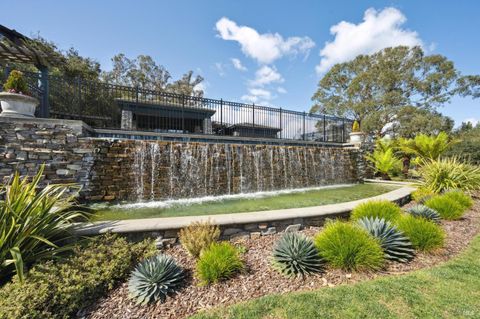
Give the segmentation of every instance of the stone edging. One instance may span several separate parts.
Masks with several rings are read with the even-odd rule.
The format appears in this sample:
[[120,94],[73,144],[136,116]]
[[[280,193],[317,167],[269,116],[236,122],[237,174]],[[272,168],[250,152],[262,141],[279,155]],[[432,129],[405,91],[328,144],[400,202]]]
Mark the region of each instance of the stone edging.
[[104,221],[78,225],[75,231],[75,235],[84,236],[97,235],[108,232],[128,234],[140,234],[163,238],[176,239],[178,230],[189,225],[190,223],[200,221],[209,221],[220,226],[224,237],[247,236],[257,236],[266,235],[290,228],[300,228],[304,226],[321,226],[326,218],[346,217],[355,206],[368,200],[377,199],[387,200],[403,204],[409,201],[411,192],[416,188],[409,186],[404,186],[390,192],[373,197],[342,203],[310,207],[255,212],[213,215],[141,219],[112,221]]

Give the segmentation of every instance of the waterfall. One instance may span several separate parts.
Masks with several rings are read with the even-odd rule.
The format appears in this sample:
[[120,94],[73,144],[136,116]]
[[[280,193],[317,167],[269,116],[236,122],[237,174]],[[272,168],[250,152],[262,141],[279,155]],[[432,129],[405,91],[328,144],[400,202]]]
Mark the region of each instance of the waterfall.
[[139,201],[184,198],[192,198],[216,195],[223,195],[313,187],[330,184],[352,182],[348,178],[351,174],[346,173],[351,166],[348,154],[331,149],[319,147],[302,147],[267,145],[242,145],[195,143],[186,143],[155,141],[135,141],[134,146],[129,153],[133,157],[132,166],[132,189],[130,193],[130,199]]

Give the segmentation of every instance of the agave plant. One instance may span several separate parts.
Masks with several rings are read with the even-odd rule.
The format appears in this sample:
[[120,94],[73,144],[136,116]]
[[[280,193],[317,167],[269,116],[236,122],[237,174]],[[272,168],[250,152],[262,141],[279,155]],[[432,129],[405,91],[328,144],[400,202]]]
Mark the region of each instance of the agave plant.
[[276,244],[273,250],[273,264],[279,271],[288,276],[300,276],[304,277],[309,274],[323,271],[324,262],[320,256],[312,240],[302,234],[296,233],[286,233]]
[[184,273],[182,268],[178,266],[173,258],[167,255],[155,255],[138,264],[132,273],[128,283],[128,288],[130,297],[135,299],[138,304],[147,304],[151,302],[163,302],[168,294],[176,291],[182,283],[184,278]]
[[24,281],[24,267],[42,258],[49,258],[74,246],[66,243],[73,237],[70,231],[74,222],[87,218],[87,214],[80,211],[75,207],[75,195],[78,188],[74,185],[49,185],[37,192],[38,185],[42,177],[44,167],[42,166],[32,180],[28,176],[22,179],[17,172],[9,182],[0,189],[0,213],[0,277],[7,277],[14,273],[18,275],[20,281]]
[[358,224],[373,236],[378,239],[385,253],[385,258],[391,260],[399,262],[406,262],[414,258],[414,249],[409,239],[399,230],[389,222],[383,219],[367,217],[358,220]]
[[440,222],[441,218],[440,214],[435,210],[424,205],[415,205],[407,210],[407,212],[416,217],[422,217],[432,221],[438,224]]

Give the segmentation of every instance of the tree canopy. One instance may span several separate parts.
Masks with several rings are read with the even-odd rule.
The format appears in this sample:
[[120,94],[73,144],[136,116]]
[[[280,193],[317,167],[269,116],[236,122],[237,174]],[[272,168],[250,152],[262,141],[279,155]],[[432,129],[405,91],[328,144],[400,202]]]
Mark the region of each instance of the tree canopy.
[[[360,122],[361,129],[369,134],[381,137],[390,132],[384,128],[388,125],[394,128],[396,133],[405,136],[411,136],[418,131],[422,132],[426,125],[421,121],[428,120],[432,131],[423,133],[432,133],[451,127],[452,121],[434,110],[450,101],[451,97],[457,94],[471,95],[479,90],[475,90],[478,78],[473,76],[463,78],[452,62],[442,55],[426,55],[420,47],[412,47],[400,46],[385,49],[370,55],[360,55],[351,61],[334,65],[319,82],[317,90],[311,99],[315,102],[310,112],[323,112],[339,116],[347,116]],[[419,126],[415,129],[412,123]]]
[[[104,81],[113,84],[129,86],[137,86],[143,89],[169,92],[188,95],[203,96],[203,91],[199,85],[204,79],[200,75],[194,76],[193,71],[187,71],[182,77],[177,80],[172,80],[172,77],[166,68],[158,63],[149,55],[140,55],[132,60],[121,53],[116,55],[111,59],[113,66],[111,71],[102,71],[100,64],[95,60],[91,58],[81,56],[77,50],[73,48],[63,51],[58,48],[56,44],[39,36],[31,40],[39,47],[50,55],[56,56],[62,63],[50,69],[51,75],[64,76],[70,78],[80,78],[92,81]],[[21,70],[35,72],[36,68],[32,65],[9,63],[10,67]],[[0,63],[0,66],[5,66]]]

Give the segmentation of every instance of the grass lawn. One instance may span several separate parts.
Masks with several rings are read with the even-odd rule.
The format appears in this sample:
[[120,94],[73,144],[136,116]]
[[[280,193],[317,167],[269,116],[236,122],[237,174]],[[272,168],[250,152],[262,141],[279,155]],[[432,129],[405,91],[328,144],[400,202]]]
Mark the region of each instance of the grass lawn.
[[455,259],[440,266],[411,273],[407,275],[386,277],[353,285],[347,285],[321,289],[313,292],[293,293],[282,295],[273,295],[264,297],[244,303],[206,313],[198,314],[191,319],[225,319],[230,318],[261,319],[274,319],[346,318],[480,318],[480,236],[477,236],[467,250]]
[[356,200],[363,198],[370,197],[382,194],[397,188],[398,186],[373,184],[360,184],[347,187],[321,189],[295,193],[283,194],[268,197],[215,200],[200,203],[190,204],[175,204],[162,208],[123,208],[113,206],[109,208],[97,211],[93,220],[113,220],[158,217],[169,217],[220,214],[270,210],[323,205]]

